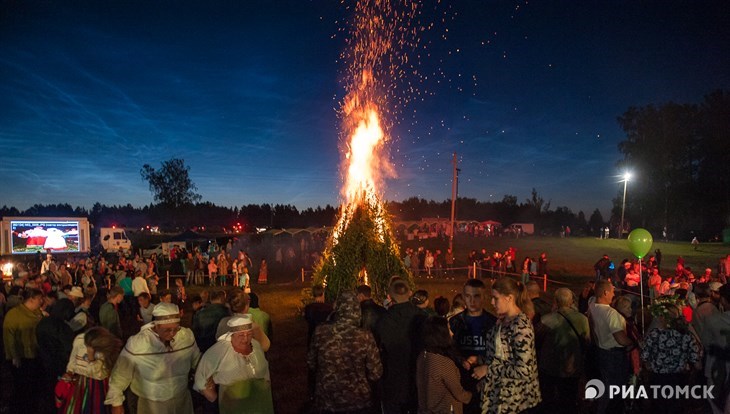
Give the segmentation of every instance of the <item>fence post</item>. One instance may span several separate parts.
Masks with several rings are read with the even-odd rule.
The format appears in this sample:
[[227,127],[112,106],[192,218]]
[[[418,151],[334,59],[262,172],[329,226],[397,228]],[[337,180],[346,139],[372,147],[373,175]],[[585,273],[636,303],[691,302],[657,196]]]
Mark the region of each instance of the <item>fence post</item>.
[[169,270],[167,270],[166,275],[166,289],[169,289],[170,287],[170,275]]

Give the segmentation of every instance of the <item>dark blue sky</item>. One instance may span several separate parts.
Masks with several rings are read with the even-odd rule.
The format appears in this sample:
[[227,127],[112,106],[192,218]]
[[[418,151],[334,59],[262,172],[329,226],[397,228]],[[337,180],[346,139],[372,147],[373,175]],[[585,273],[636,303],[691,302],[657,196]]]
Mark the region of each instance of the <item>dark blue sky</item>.
[[[342,74],[346,64],[337,60],[345,46],[347,9],[335,1],[1,1],[0,16],[0,203],[25,208],[36,203],[67,203],[89,207],[94,203],[145,205],[153,199],[138,170],[146,163],[156,166],[172,157],[184,158],[204,200],[230,206],[252,203],[282,203],[305,207],[338,203],[340,187],[337,108],[343,96]],[[606,214],[621,187],[616,177],[617,145],[624,137],[615,119],[630,106],[671,101],[698,102],[713,89],[730,88],[730,15],[726,1],[443,1],[438,6],[424,6],[422,20],[436,25],[422,36],[421,76],[406,76],[399,82],[417,85],[410,104],[393,120],[391,152],[399,177],[388,182],[385,198],[399,201],[412,195],[441,201],[451,196],[451,153],[458,152],[461,164],[460,195],[498,202],[507,193],[524,202],[533,187],[552,204],[590,213],[598,207]]]

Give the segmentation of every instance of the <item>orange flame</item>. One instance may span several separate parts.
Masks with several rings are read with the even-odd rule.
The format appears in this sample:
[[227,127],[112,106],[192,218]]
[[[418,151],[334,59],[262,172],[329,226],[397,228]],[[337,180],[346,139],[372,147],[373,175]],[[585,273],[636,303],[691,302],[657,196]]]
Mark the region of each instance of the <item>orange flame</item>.
[[[396,177],[395,170],[388,158],[384,146],[387,136],[383,129],[377,104],[368,99],[373,91],[373,78],[371,70],[365,69],[361,74],[359,87],[352,89],[343,103],[344,123],[345,134],[349,132],[349,140],[347,144],[343,164],[345,175],[345,180],[341,192],[345,200],[342,206],[339,220],[333,233],[333,240],[336,245],[339,236],[347,227],[356,207],[361,203],[367,203],[372,210],[383,214],[383,207],[379,200],[379,189],[383,188],[383,179]],[[376,223],[376,231],[379,239],[383,241],[387,230],[385,221],[381,219],[383,222]]]
[[373,101],[369,99],[374,90],[372,69],[364,69],[360,75],[360,82],[357,88],[352,89],[343,103],[344,123],[345,134],[349,133],[349,142],[347,143],[344,162],[345,178],[342,194],[347,203],[355,203],[361,200],[364,194],[376,193],[378,188],[382,188],[382,179],[395,177],[395,170],[385,154],[384,147],[387,137],[382,127],[378,107]]
[[[343,199],[338,220],[334,228],[324,256],[336,266],[335,248],[361,206],[374,223],[374,233],[380,244],[392,239],[384,204],[380,201],[385,178],[395,178],[396,174],[385,145],[389,140],[388,128],[392,126],[394,113],[400,111],[409,98],[401,91],[414,89],[399,88],[396,80],[415,70],[403,49],[410,48],[413,52],[418,51],[418,32],[411,22],[419,14],[420,0],[357,0],[346,49],[341,55],[341,59],[348,62],[345,79],[346,95],[341,104],[340,113],[342,124],[340,139],[343,158],[341,167],[344,181],[341,193]],[[366,265],[360,270],[359,278],[368,284],[370,277]],[[327,275],[323,274],[322,283],[327,286]]]
[[347,167],[347,175],[343,191],[343,195],[349,203],[357,202],[363,193],[375,192],[380,175],[380,165],[387,165],[387,161],[383,162],[379,156],[383,144],[384,136],[376,110],[370,109],[360,119],[348,145],[348,151],[345,155]]
[[[363,202],[377,209],[381,208],[377,199],[377,193],[382,175],[380,170],[384,168],[386,172],[393,171],[390,163],[381,156],[385,135],[381,127],[377,111],[370,105],[370,109],[358,112],[359,120],[350,138],[345,155],[346,178],[342,190],[343,196],[346,200],[342,207],[339,221],[333,234],[335,244],[339,236],[347,227],[356,207]],[[376,230],[379,238],[383,239],[385,230],[382,225],[378,225]]]
[[340,193],[344,199],[338,221],[332,233],[332,246],[336,245],[340,236],[347,228],[358,205],[366,203],[370,210],[376,212],[376,233],[382,243],[389,231],[384,207],[380,200],[385,178],[396,178],[395,170],[384,147],[389,138],[383,125],[383,112],[387,106],[388,84],[382,78],[393,73],[398,57],[394,54],[393,47],[402,43],[398,34],[403,22],[417,10],[412,5],[410,13],[398,15],[389,0],[361,0],[357,3],[352,35],[349,43],[352,48],[345,56],[351,61],[348,71],[350,81],[346,87],[347,93],[341,107],[343,119],[342,138],[345,142],[343,165],[344,183]]

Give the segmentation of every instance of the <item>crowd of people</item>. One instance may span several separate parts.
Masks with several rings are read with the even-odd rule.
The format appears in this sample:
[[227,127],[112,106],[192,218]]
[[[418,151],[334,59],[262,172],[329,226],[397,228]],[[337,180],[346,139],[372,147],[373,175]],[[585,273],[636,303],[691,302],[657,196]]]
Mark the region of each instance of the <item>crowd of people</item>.
[[[312,287],[312,302],[302,310],[308,326],[307,359],[310,400],[308,410],[319,413],[477,413],[622,412],[629,401],[604,397],[589,406],[583,398],[583,385],[586,379],[600,378],[606,386],[633,384],[682,386],[700,384],[715,386],[714,400],[698,402],[669,398],[639,402],[645,412],[683,412],[702,403],[707,412],[721,413],[730,410],[730,336],[730,286],[726,283],[729,255],[714,274],[712,268],[696,277],[680,258],[673,275],[656,284],[659,265],[656,254],[640,264],[627,261],[613,270],[606,255],[596,265],[596,278],[577,294],[566,288],[556,289],[549,301],[536,282],[487,272],[470,275],[457,296],[431,298],[426,290],[415,290],[408,279],[391,278],[387,298],[374,298],[366,284],[340,294],[333,304],[326,301],[323,286]],[[0,295],[3,324],[3,348],[15,391],[8,403],[10,412],[65,413],[170,413],[174,412],[271,413],[274,408],[267,355],[272,339],[271,318],[261,310],[250,281],[207,288],[189,299],[183,277],[173,289],[152,288],[149,277],[156,265],[155,260],[125,259],[113,264],[100,257],[77,262],[57,263],[50,253],[42,262],[23,268]],[[636,297],[634,272],[639,266],[648,273],[649,306],[642,308]],[[406,255],[428,271],[431,253],[420,249]],[[519,269],[510,249],[503,254],[481,256],[498,262]],[[536,272],[547,271],[546,254],[537,259]],[[185,304],[192,309],[189,328],[182,323]]]
[[[394,226],[396,236],[404,240],[409,239],[431,238],[436,237],[440,239],[447,239],[449,232],[449,228],[450,222],[442,221],[432,223],[423,223],[419,225],[412,225],[409,227],[404,224]],[[475,222],[459,223],[455,227],[457,233],[477,238],[486,237],[486,238],[500,236],[510,232],[510,229],[506,229],[502,228],[500,223],[496,222]]]
[[465,258],[457,259],[450,248],[446,248],[444,252],[440,249],[431,250],[419,246],[415,248],[405,248],[404,263],[414,276],[424,276],[428,278],[434,278],[453,277],[456,270],[467,270],[468,277],[487,278],[493,279],[510,274],[515,275],[520,275],[522,283],[525,284],[534,277],[542,278],[548,275],[548,257],[546,252],[541,252],[539,256],[532,257],[526,256],[520,260],[517,255],[517,250],[511,246],[503,251],[488,252],[486,248],[478,250],[471,250]]
[[[567,288],[558,288],[549,303],[535,280],[524,284],[511,276],[494,279],[470,278],[452,301],[440,296],[430,304],[428,291],[413,291],[405,279],[393,278],[383,307],[373,300],[369,286],[359,286],[355,293],[344,292],[334,304],[325,303],[323,287],[313,288],[314,301],[303,310],[309,326],[308,359],[312,412],[343,413],[530,413],[702,412],[727,413],[730,409],[730,336],[730,287],[721,276],[707,275],[689,282],[685,292],[680,284],[654,295],[643,310],[631,290],[618,290],[610,277],[593,281],[578,295]],[[638,401],[609,398],[608,393],[593,403],[584,400],[584,385],[588,379],[600,379],[605,387],[634,385],[684,387],[702,385],[715,390],[710,399],[689,400],[676,396],[662,394]],[[493,314],[486,309],[490,301]]]
[[[120,260],[114,267],[99,257],[72,263],[56,263],[52,254],[39,265],[20,266],[19,275],[0,292],[3,345],[6,362],[3,366],[11,371],[13,394],[0,407],[10,412],[61,413],[193,413],[193,407],[203,407],[203,412],[240,413],[243,406],[257,408],[250,412],[273,413],[273,404],[266,352],[270,347],[271,319],[258,305],[258,296],[242,285],[204,290],[188,300],[182,278],[174,289],[153,289],[146,276],[155,265],[154,260]],[[193,311],[190,328],[181,326],[185,301]],[[193,395],[189,389],[191,375],[193,379]]]
[[216,240],[206,241],[199,245],[193,245],[192,249],[173,248],[170,253],[168,266],[172,275],[187,275],[186,282],[200,285],[213,283],[231,285],[241,285],[242,281],[257,283],[267,283],[269,271],[281,277],[294,279],[300,277],[302,269],[310,271],[320,259],[326,240],[326,233],[320,232],[311,233],[303,232],[294,237],[290,235],[277,237],[228,239],[219,244]]
[[[307,361],[315,385],[311,388],[314,412],[349,413],[469,413],[528,412],[535,409],[541,401],[535,343],[535,335],[529,315],[533,314],[533,307],[524,285],[511,278],[499,278],[489,287],[480,279],[469,279],[451,307],[445,298],[436,298],[433,307],[429,306],[428,293],[422,290],[412,292],[407,281],[395,277],[390,284],[386,306],[382,307],[372,300],[369,287],[360,285],[354,293],[344,292],[329,310],[321,298],[305,308],[305,318],[313,326]],[[485,309],[490,297],[496,316]],[[324,315],[331,310],[330,321],[324,322]],[[321,295],[324,289],[316,288],[313,295]]]
[[[243,250],[233,251],[231,239],[227,244],[220,246],[215,242],[210,242],[206,249],[195,245],[191,251],[174,245],[170,251],[168,269],[172,275],[185,275],[184,284],[189,285],[229,286],[246,288],[250,288],[251,282],[262,284],[268,283],[268,262],[263,258],[258,265],[258,273],[254,276],[254,264],[252,258]],[[158,256],[152,255],[151,259],[154,260]]]

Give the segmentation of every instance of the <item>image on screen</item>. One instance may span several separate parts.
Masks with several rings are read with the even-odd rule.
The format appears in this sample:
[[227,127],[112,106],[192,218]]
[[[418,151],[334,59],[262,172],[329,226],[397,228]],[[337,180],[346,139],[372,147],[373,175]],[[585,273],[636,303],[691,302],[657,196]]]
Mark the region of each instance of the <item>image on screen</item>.
[[33,254],[39,252],[79,252],[79,221],[11,221],[12,241],[12,254]]

